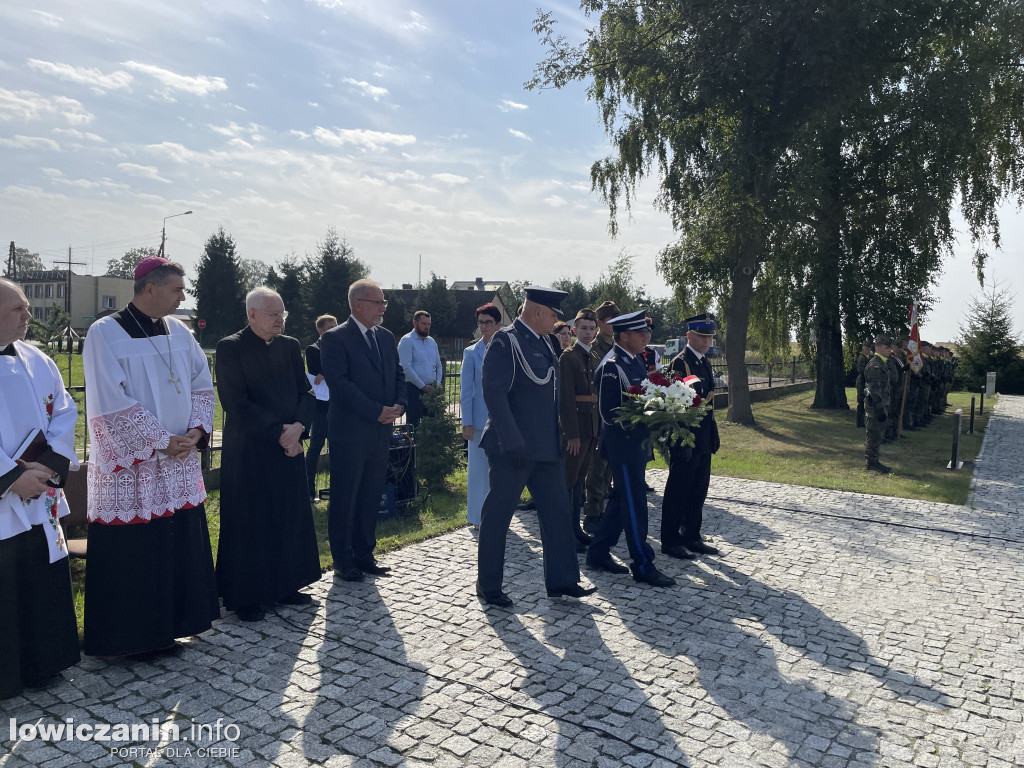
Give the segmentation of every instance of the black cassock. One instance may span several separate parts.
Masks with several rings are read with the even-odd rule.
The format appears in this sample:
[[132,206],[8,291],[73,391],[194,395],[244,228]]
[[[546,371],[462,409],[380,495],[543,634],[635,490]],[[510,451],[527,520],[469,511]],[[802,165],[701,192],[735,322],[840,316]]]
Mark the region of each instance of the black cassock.
[[219,592],[228,610],[278,601],[321,577],[319,559],[303,456],[287,457],[278,441],[284,425],[300,421],[308,430],[313,418],[315,402],[305,371],[297,339],[278,335],[268,345],[248,327],[218,342],[216,360],[217,387],[224,414],[221,472],[221,523],[216,570]]

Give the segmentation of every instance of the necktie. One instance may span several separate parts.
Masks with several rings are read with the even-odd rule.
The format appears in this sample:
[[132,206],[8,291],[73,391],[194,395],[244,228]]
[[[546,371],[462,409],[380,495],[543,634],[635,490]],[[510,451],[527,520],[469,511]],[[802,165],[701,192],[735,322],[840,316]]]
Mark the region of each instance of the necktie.
[[376,353],[378,360],[381,360],[380,350],[377,344],[376,340],[375,335],[372,328],[366,330],[366,336],[371,347]]
[[0,355],[5,355],[16,356],[16,351],[13,343],[12,343],[0,349]]

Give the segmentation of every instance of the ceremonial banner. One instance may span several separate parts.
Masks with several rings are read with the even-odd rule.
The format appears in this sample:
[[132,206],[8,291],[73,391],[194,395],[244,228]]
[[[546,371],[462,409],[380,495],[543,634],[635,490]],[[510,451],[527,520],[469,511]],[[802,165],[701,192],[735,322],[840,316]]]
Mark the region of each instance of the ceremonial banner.
[[908,317],[911,324],[910,334],[907,346],[909,354],[909,364],[915,373],[920,373],[924,366],[924,362],[921,352],[920,338],[917,318],[916,303],[911,306]]

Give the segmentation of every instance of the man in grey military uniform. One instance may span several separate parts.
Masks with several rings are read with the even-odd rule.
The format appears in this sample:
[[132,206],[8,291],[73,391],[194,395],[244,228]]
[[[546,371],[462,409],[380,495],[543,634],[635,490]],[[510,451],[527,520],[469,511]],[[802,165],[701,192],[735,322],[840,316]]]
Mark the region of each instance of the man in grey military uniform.
[[549,596],[583,597],[597,590],[582,587],[570,516],[570,499],[565,480],[558,418],[559,398],[559,369],[557,348],[551,334],[565,292],[530,285],[520,316],[510,325],[496,332],[485,354],[482,371],[482,389],[489,416],[479,443],[488,457],[490,489],[483,503],[479,537],[477,595],[488,604],[509,607],[513,602],[502,590],[506,537],[515,508],[524,487],[528,487],[536,503],[542,546],[546,589]]
[[888,368],[888,358],[891,351],[892,338],[884,334],[879,334],[874,341],[875,352],[865,365],[864,373],[865,387],[866,432],[865,447],[866,469],[887,474],[891,473],[891,468],[883,464],[879,460],[881,443],[891,405],[890,388],[890,376]]

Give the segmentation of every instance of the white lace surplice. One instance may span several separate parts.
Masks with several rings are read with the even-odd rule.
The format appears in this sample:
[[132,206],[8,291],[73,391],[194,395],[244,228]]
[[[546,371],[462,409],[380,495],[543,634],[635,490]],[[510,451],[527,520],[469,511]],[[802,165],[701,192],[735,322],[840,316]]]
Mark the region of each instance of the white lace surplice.
[[[107,523],[142,523],[203,502],[206,497],[198,451],[194,450],[185,458],[172,458],[163,453],[171,435],[182,435],[195,426],[213,434],[214,391],[206,357],[184,324],[170,317],[166,318],[170,336],[132,339],[112,316],[96,322],[88,331],[83,354],[86,384],[86,407],[91,441],[88,485],[89,521]],[[171,363],[181,391],[177,391],[167,368],[169,340]]]
[[[43,431],[52,450],[70,460],[70,469],[77,469],[78,463],[74,448],[74,435],[78,409],[65,389],[59,372],[52,359],[30,345],[17,341],[15,345],[17,356],[0,356],[0,476],[16,467],[13,454],[36,428]],[[45,525],[51,563],[66,556],[66,548],[57,519],[69,513],[68,507],[61,489],[48,488],[46,493],[36,499],[26,500],[9,490],[0,497],[0,539],[6,539],[28,531],[32,525]]]

